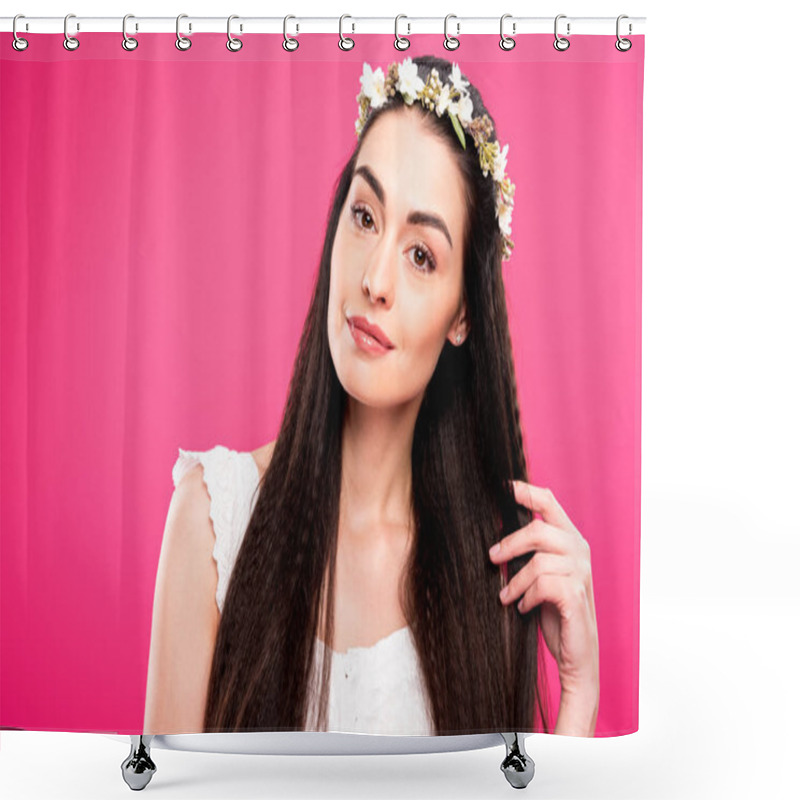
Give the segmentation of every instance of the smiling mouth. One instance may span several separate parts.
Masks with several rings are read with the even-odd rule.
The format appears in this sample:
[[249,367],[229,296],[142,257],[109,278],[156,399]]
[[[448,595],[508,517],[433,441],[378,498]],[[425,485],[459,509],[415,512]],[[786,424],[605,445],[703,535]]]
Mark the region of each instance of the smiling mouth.
[[361,326],[365,322],[356,323],[353,318],[348,318],[347,323],[356,346],[363,351],[375,355],[382,355],[391,351],[394,347],[394,345],[383,343],[388,341],[384,335],[382,336],[383,342],[371,331],[366,330]]

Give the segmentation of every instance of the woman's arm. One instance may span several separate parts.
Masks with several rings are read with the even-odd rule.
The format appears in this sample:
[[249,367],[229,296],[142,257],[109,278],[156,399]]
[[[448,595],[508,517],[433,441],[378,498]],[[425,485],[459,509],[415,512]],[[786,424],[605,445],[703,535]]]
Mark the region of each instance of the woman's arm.
[[532,521],[503,538],[490,549],[489,556],[494,563],[503,564],[513,557],[529,552],[535,553],[499,593],[503,606],[515,602],[521,613],[527,613],[534,607],[541,606],[540,625],[545,644],[557,662],[561,687],[561,703],[555,733],[594,737],[599,699],[599,648],[591,563],[591,551],[588,543],[574,525],[549,489],[518,480],[511,480],[516,502],[535,513]]
[[575,695],[562,691],[557,721],[554,734],[588,737],[593,737],[597,721],[599,688],[582,696]]
[[183,478],[173,492],[167,516],[156,578],[148,670],[143,734],[203,733],[204,712],[212,657],[220,615],[215,600],[217,573],[213,559],[214,533],[209,514],[210,499],[203,480],[203,467],[197,464]]

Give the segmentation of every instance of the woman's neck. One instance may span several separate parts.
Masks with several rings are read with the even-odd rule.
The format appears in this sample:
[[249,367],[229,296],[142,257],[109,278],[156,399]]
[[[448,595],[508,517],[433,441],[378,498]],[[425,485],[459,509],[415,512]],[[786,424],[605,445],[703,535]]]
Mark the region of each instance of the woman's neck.
[[342,487],[339,513],[347,530],[357,536],[361,533],[374,537],[379,530],[408,530],[411,511],[411,456],[414,428],[422,397],[405,405],[382,410],[367,406],[349,397],[342,432]]

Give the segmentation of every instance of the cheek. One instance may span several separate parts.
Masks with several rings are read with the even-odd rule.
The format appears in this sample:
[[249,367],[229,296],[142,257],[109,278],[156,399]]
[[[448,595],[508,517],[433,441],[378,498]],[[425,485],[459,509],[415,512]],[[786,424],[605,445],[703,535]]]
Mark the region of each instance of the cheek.
[[335,237],[332,249],[331,260],[330,297],[332,303],[335,298],[341,301],[347,277],[348,269],[348,265],[350,261],[347,250],[346,237],[341,230],[341,224],[340,229]]
[[449,318],[442,313],[441,305],[433,298],[426,298],[415,300],[409,297],[405,304],[404,315],[404,350],[422,368],[432,373],[441,353],[449,325]]
[[358,264],[358,255],[354,250],[351,238],[343,227],[346,223],[342,222],[340,226],[333,244],[331,259],[331,295],[335,290],[339,296],[346,292],[347,286],[355,280]]
[[338,359],[338,350],[347,344],[347,339],[350,335],[345,316],[345,307],[358,300],[360,286],[356,259],[349,244],[346,231],[339,230],[333,244],[331,255],[331,263],[327,317],[328,338],[334,353],[334,359]]

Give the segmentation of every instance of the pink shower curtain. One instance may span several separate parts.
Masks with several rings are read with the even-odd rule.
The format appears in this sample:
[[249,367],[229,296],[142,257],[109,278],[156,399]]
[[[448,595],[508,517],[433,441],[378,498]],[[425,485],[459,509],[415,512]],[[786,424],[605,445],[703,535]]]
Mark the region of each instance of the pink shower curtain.
[[[397,53],[392,35],[360,35],[349,53],[338,49],[338,34],[305,35],[296,53],[285,52],[280,35],[252,35],[238,54],[227,51],[225,34],[197,34],[189,51],[178,51],[173,34],[145,34],[135,52],[124,51],[117,33],[86,34],[75,52],[66,51],[61,35],[30,35],[27,52],[15,52],[7,32],[0,35],[0,235],[0,391],[0,726],[36,730],[141,733],[155,581],[177,448],[253,450],[276,437],[321,250],[332,187],[356,143],[357,95],[364,62],[377,66],[428,53],[453,60],[479,86],[508,150],[508,173],[516,187],[511,260],[503,264],[525,447],[532,484],[550,487],[591,547],[599,647],[600,697],[595,736],[623,735],[638,730],[641,360],[641,239],[643,36],[633,36],[630,52],[617,51],[614,36],[572,35],[569,50],[558,53],[549,35],[520,36],[513,51],[501,51],[496,34],[463,36],[457,53],[446,52],[440,35],[412,35],[409,51]],[[558,672],[548,652],[549,707],[558,709]]]

